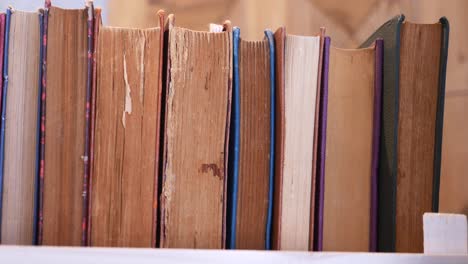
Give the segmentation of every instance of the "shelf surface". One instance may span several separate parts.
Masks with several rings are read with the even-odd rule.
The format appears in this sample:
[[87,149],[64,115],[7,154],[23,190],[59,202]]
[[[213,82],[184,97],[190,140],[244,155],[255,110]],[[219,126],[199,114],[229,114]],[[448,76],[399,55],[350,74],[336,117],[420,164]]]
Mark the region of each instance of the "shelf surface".
[[79,264],[92,263],[109,264],[120,263],[124,264],[147,263],[233,263],[237,264],[244,263],[327,263],[333,264],[344,263],[348,264],[359,263],[406,263],[410,264],[459,263],[468,263],[468,256],[449,256],[414,254],[368,253],[321,252],[264,251],[230,250],[201,250],[179,249],[141,249],[119,248],[102,248],[68,247],[0,246],[0,263],[20,263],[49,264],[54,263]]

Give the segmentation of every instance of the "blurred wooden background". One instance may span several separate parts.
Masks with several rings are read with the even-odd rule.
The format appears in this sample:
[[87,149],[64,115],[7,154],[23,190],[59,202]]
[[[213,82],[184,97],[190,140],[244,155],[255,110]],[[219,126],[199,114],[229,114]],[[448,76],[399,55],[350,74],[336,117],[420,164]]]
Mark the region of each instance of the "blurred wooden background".
[[442,163],[440,199],[440,212],[468,213],[468,1],[464,0],[356,0],[352,1],[326,0],[131,0],[111,0],[105,10],[108,25],[142,27],[157,26],[156,11],[163,8],[169,13],[175,13],[176,25],[198,30],[206,30],[209,23],[221,23],[227,19],[231,20],[233,25],[240,27],[243,39],[258,39],[263,37],[263,29],[268,28],[274,30],[281,25],[285,25],[289,34],[315,35],[321,26],[325,26],[333,45],[345,48],[355,48],[383,23],[397,14],[403,13],[409,21],[421,23],[436,23],[441,16],[446,16],[450,23],[450,39],[447,78]]

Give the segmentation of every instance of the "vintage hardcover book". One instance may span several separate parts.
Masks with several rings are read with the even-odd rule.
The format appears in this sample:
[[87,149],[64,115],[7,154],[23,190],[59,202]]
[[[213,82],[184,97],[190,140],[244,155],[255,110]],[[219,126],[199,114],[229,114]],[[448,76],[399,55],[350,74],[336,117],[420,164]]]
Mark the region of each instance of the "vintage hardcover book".
[[437,24],[415,24],[404,21],[404,16],[400,15],[381,26],[362,46],[367,46],[377,38],[383,38],[385,43],[384,54],[383,115],[382,127],[381,150],[379,165],[379,251],[423,252],[423,233],[421,221],[424,212],[438,211],[438,201],[442,132],[445,89],[445,78],[448,44],[448,21],[443,17]]
[[330,46],[328,37],[326,41],[324,63],[325,67],[323,84],[322,113],[322,130],[321,139],[323,143],[320,148],[321,165],[319,172],[319,218],[318,225],[317,250],[332,251],[376,251],[377,229],[377,166],[379,150],[381,95],[383,48],[383,41],[378,39],[372,47],[360,49],[341,49]]
[[33,243],[35,227],[34,214],[38,155],[37,151],[38,143],[38,129],[40,76],[39,72],[41,39],[40,32],[40,14],[36,12],[25,12],[8,9],[6,19],[8,24],[5,29],[7,33],[5,53],[8,58],[4,65],[5,75],[8,82],[4,87],[2,117],[6,119],[2,128],[4,135],[1,144],[1,149],[3,153],[2,168],[3,188],[1,238],[2,244],[16,244],[29,245]]
[[[146,29],[117,28],[105,26],[100,26],[97,45],[97,66],[96,107],[93,170],[91,182],[92,189],[91,218],[92,227],[90,240],[93,246],[144,247],[154,247],[153,240],[156,233],[156,221],[154,212],[157,204],[156,196],[158,171],[161,94],[163,31],[159,27]],[[160,22],[164,24],[164,14],[160,12]]]
[[240,28],[235,28],[233,32],[234,77],[231,122],[231,136],[228,193],[228,208],[227,247],[233,249],[271,249],[271,216],[273,204],[274,146],[275,110],[274,45],[273,32],[265,30],[265,39],[260,41],[248,41],[240,38]]
[[88,79],[90,75],[88,71],[88,62],[91,58],[88,54],[88,14],[87,9],[68,10],[47,6],[44,17],[44,43],[46,47],[44,54],[44,72],[41,119],[41,143],[40,194],[41,198],[39,220],[39,243],[46,245],[62,245],[73,246],[82,244],[83,226],[83,203],[84,163],[88,158],[85,153],[86,100]]
[[226,23],[222,32],[200,32],[174,26],[172,15],[168,21],[167,80],[163,171],[162,178],[160,246],[174,248],[225,248],[226,193],[227,171],[227,154],[229,131],[232,67],[232,30],[230,24]]
[[314,189],[313,170],[317,167],[314,163],[314,148],[315,118],[318,84],[320,73],[319,62],[321,47],[321,36],[310,37],[290,35],[286,34],[283,27],[275,33],[277,74],[276,101],[276,141],[275,184],[273,230],[273,248],[288,250],[310,250],[313,233],[310,225],[313,224],[313,209],[312,202]]

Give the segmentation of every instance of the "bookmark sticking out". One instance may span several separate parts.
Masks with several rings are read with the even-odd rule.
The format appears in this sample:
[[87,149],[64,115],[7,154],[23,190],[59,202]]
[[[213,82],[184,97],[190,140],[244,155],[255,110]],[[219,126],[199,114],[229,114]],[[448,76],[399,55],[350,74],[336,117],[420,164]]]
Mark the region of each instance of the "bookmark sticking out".
[[85,0],[85,6],[89,8],[91,7],[94,8],[93,6],[93,2],[95,1],[92,0]]
[[210,23],[209,26],[209,32],[217,33],[221,33],[223,30],[223,26],[218,24]]
[[173,14],[169,14],[166,19],[166,21],[164,27],[164,31],[172,29],[175,25],[175,16]]
[[220,33],[226,31],[233,31],[233,28],[231,24],[231,21],[227,20],[221,25],[221,24],[210,23],[209,26],[209,32],[214,33]]
[[423,216],[424,247],[424,254],[443,255],[468,255],[468,246],[467,219],[466,215],[456,214],[426,213]]

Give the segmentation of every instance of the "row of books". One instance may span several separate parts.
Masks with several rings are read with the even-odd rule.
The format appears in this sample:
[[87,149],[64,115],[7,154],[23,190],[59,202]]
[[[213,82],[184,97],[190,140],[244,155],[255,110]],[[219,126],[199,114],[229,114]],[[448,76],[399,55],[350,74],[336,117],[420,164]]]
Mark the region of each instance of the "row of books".
[[159,27],[146,29],[118,28],[101,25],[101,11],[90,4],[82,9],[68,10],[48,5],[43,9],[31,13],[10,9],[0,16],[3,77],[1,98],[0,173],[1,191],[1,244],[19,244],[142,247],[364,251],[422,251],[422,216],[424,212],[437,211],[448,36],[448,22],[444,17],[436,24],[412,24],[399,15],[385,23],[357,49],[338,49],[322,28],[317,36],[289,35],[283,26],[274,32],[266,30],[264,40],[248,41],[241,38],[241,30],[229,24],[211,25],[208,33],[176,27],[175,17],[158,11]]

